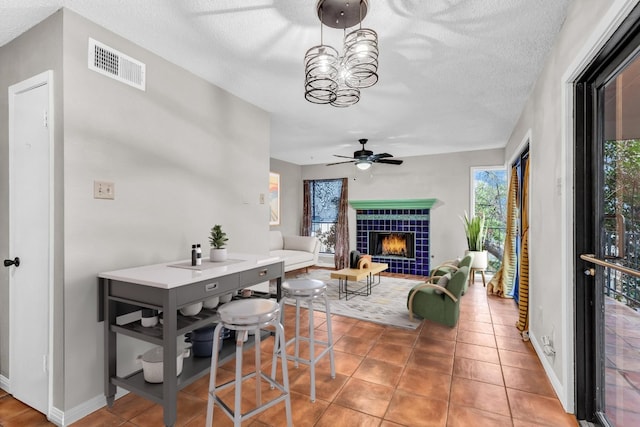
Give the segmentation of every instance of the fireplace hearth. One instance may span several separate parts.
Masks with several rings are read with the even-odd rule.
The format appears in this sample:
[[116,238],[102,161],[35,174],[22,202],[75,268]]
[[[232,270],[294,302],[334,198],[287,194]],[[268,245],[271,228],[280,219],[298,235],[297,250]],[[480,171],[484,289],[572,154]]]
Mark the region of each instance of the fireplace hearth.
[[382,257],[392,257],[412,259],[414,258],[414,233],[408,232],[391,232],[369,231],[369,248],[368,253],[373,256]]

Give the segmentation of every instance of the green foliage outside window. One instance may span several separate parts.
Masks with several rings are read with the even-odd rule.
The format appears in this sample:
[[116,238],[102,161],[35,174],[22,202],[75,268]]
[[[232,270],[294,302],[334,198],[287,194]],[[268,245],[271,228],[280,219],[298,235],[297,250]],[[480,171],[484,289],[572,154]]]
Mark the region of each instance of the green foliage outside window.
[[489,271],[497,271],[501,264],[504,248],[504,242],[506,234],[506,211],[507,189],[507,172],[503,169],[491,169],[481,170],[479,169],[474,171],[474,198],[475,202],[474,211],[474,217],[484,217],[486,223],[484,223],[486,234],[484,245],[489,254]]
[[[603,175],[604,180],[603,193],[604,220],[602,222],[602,238],[603,255],[608,257],[618,264],[633,269],[640,269],[640,139],[630,139],[626,140],[609,140],[604,142],[603,149]],[[640,310],[640,279],[635,278],[628,275],[613,273],[606,269],[605,278],[605,294],[610,296],[636,310]]]

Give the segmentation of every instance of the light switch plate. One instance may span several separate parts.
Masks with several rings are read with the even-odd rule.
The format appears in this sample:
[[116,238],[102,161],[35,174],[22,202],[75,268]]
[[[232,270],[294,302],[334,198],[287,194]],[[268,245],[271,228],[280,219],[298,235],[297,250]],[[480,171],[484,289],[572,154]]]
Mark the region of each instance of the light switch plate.
[[114,183],[110,182],[100,181],[94,181],[94,199],[107,199],[114,200]]

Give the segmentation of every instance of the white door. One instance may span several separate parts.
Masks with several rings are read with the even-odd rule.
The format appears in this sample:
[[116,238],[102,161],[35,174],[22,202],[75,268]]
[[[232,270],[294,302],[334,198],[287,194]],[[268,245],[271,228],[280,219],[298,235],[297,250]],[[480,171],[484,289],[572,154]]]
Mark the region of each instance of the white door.
[[46,414],[49,412],[49,362],[51,258],[50,245],[51,221],[51,151],[52,139],[50,131],[49,103],[52,72],[47,72],[9,88],[9,168],[10,190],[10,259],[5,261],[5,266],[19,257],[19,265],[9,265],[10,308],[9,371],[10,391],[15,398]]

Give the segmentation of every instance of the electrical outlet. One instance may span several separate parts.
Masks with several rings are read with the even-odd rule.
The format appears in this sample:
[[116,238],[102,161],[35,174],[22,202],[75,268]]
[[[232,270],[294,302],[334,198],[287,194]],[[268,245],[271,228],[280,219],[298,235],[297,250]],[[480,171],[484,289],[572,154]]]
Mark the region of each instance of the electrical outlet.
[[114,183],[110,182],[100,181],[94,181],[94,199],[107,199],[114,200]]
[[264,193],[260,193],[259,198],[259,203],[261,204],[265,204],[265,195]]

